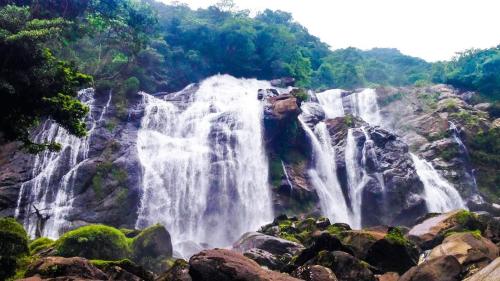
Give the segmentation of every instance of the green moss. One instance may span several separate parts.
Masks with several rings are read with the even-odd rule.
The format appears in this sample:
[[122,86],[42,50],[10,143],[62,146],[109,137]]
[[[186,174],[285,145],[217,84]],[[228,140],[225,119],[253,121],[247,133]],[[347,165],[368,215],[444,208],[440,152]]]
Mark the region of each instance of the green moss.
[[284,239],[294,242],[299,243],[301,243],[299,239],[297,239],[295,234],[285,233],[287,232],[281,232],[279,236]]
[[469,211],[465,210],[461,210],[461,211],[457,213],[454,217],[454,218],[459,224],[464,225],[468,223],[469,221],[470,220],[475,218],[475,215]]
[[16,274],[16,272],[22,264],[23,258],[29,254],[28,241],[27,234],[22,225],[12,218],[0,218],[0,280],[4,280]]
[[464,124],[467,126],[475,126],[479,125],[480,117],[473,115],[467,111],[463,110],[460,111],[455,113],[450,114],[450,117],[454,119],[458,119],[460,123]]
[[29,253],[28,242],[28,238],[27,234],[22,225],[18,223],[15,219],[11,218],[0,218],[0,252],[2,257],[14,257],[16,258],[25,255]]
[[394,244],[402,245],[407,246],[411,244],[411,242],[405,238],[402,230],[398,227],[395,227],[391,228],[385,237],[385,239]]
[[440,94],[438,93],[421,93],[416,97],[419,99],[423,102],[424,105],[431,109],[436,109],[437,107],[437,103],[439,99]]
[[131,240],[132,260],[149,270],[156,272],[162,272],[167,270],[168,265],[165,261],[172,256],[172,250],[170,236],[165,227],[159,224],[157,224],[145,229],[138,235]]
[[480,230],[466,230],[464,231],[453,231],[445,232],[444,236],[447,237],[455,234],[464,233],[469,233],[473,235],[476,239],[481,239],[482,235]]
[[297,224],[297,229],[300,231],[314,231],[316,228],[316,219],[312,218],[308,218],[301,221]]
[[41,237],[29,243],[29,249],[31,254],[34,254],[47,249],[53,246],[54,245],[54,241],[50,239],[45,237]]
[[[16,262],[16,267],[14,275],[7,279],[7,281],[12,281],[24,278],[29,265],[34,262],[37,259],[31,256],[24,256],[22,257],[17,259]],[[2,271],[0,268],[0,272]]]
[[351,128],[355,126],[355,119],[352,115],[348,114],[346,114],[344,118],[344,122],[347,127]]
[[113,260],[120,260],[125,258],[130,254],[129,246],[129,242],[127,238],[122,232],[115,228],[103,225],[88,225],[66,233],[57,240],[55,244],[58,254],[65,257],[71,257],[75,256],[84,257],[90,259]]
[[114,266],[118,266],[123,268],[127,266],[134,265],[135,265],[133,262],[128,259],[122,259],[120,260],[113,261],[105,260],[90,260],[91,264],[97,267],[102,270],[105,270],[109,268]]
[[443,109],[447,112],[455,112],[459,110],[459,109],[458,105],[456,101],[452,99],[451,99],[444,101],[444,105]]
[[329,231],[327,232],[333,235],[337,235],[344,231],[345,229],[342,228],[338,226],[337,226],[332,225],[328,226],[326,230]]

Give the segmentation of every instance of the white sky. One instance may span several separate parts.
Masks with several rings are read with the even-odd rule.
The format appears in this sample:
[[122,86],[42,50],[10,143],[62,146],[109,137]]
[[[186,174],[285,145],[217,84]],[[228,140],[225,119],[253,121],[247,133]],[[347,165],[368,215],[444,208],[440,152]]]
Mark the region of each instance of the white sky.
[[[495,0],[235,0],[239,9],[249,9],[254,12],[268,8],[274,10],[278,9],[291,12],[296,20],[307,28],[314,35],[319,37],[334,49],[352,46],[362,49],[369,49],[375,47],[390,47],[397,48],[406,54],[423,58],[429,61],[433,61],[450,59],[458,51],[462,51],[469,48],[488,48],[500,44],[500,0]],[[180,0],[179,2],[187,3],[193,8],[206,7],[217,2],[217,0]],[[173,0],[158,0],[167,3]]]

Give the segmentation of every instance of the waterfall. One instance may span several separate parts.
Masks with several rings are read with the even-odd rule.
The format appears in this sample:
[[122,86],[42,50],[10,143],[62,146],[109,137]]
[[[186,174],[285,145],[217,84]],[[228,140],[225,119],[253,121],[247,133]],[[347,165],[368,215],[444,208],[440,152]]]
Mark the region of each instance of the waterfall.
[[[72,204],[74,182],[79,168],[88,157],[91,136],[99,121],[93,117],[94,102],[94,89],[85,89],[78,92],[78,98],[90,108],[86,121],[89,135],[83,139],[69,134],[66,130],[50,120],[45,121],[34,137],[34,142],[56,142],[62,145],[61,151],[57,152],[44,151],[32,157],[32,180],[22,183],[14,216],[23,220],[24,226],[32,239],[38,234],[46,237],[57,238],[61,230],[67,223],[65,216],[71,208]],[[38,217],[33,213],[38,209],[43,216],[44,222],[40,222]],[[101,112],[102,117],[106,112],[107,106]]]
[[460,149],[460,151],[465,158],[466,162],[466,167],[467,173],[470,178],[472,186],[473,192],[471,199],[472,199],[477,203],[484,203],[484,199],[481,196],[478,191],[476,179],[474,173],[474,169],[471,167],[470,162],[470,155],[468,150],[464,143],[462,141],[460,137],[460,133],[459,129],[454,122],[450,121],[449,122],[449,128],[452,132],[453,137],[455,141],[458,145]]
[[320,105],[321,105],[325,113],[326,118],[331,119],[337,117],[341,117],[345,115],[344,111],[342,98],[342,94],[343,90],[339,89],[331,89],[333,90],[328,90],[320,93],[316,93],[316,96]]
[[351,209],[351,221],[352,227],[357,228],[362,228],[362,214],[361,210],[362,204],[362,192],[364,187],[368,181],[367,175],[365,170],[360,167],[359,162],[359,158],[358,147],[355,139],[353,134],[353,130],[352,128],[348,130],[345,151],[345,158],[346,168],[348,180],[348,187]]
[[285,165],[283,161],[281,160],[282,167],[287,183],[290,187],[290,189],[294,190],[293,189],[293,185],[291,181]]
[[142,197],[136,227],[141,228],[157,223],[165,225],[172,235],[173,243],[178,245],[184,242],[194,242],[212,247],[222,247],[230,245],[244,232],[256,229],[273,218],[270,192],[268,184],[268,166],[264,150],[262,122],[263,118],[263,105],[257,98],[257,90],[271,88],[270,83],[254,80],[238,79],[225,75],[218,75],[203,81],[190,102],[181,107],[171,102],[145,94],[143,96],[145,111],[138,137],[138,155],[143,168]]
[[357,93],[353,94],[349,96],[350,101],[351,100],[353,115],[361,117],[365,121],[374,126],[382,124],[382,119],[379,108],[377,100],[377,95],[375,90],[369,88]]
[[349,222],[348,208],[341,188],[337,178],[337,172],[335,150],[331,142],[331,139],[325,123],[319,122],[312,131],[302,119],[302,116],[299,116],[299,120],[302,126],[309,138],[311,142],[313,150],[313,159],[314,167],[308,171],[311,180],[320,200],[320,205],[323,213],[331,220],[335,222]]
[[439,175],[439,174],[429,162],[416,156],[415,154],[410,153],[414,163],[418,175],[424,186],[424,195],[427,207],[429,212],[445,212],[456,209],[465,209],[466,207],[458,191],[449,183]]

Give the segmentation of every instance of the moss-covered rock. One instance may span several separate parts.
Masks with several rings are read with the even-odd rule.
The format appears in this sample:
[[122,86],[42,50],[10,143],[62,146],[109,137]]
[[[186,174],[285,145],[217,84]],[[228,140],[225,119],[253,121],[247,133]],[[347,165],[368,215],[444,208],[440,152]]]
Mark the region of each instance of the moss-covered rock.
[[67,232],[57,240],[55,244],[58,254],[65,257],[84,257],[90,259],[113,260],[120,260],[128,257],[130,252],[127,238],[122,232],[115,228],[103,225],[89,225]]
[[171,238],[169,233],[164,226],[157,224],[144,230],[132,240],[131,246],[132,252],[132,260],[150,270],[157,272],[161,272],[166,270],[168,266],[167,260],[172,256],[172,247]]
[[28,241],[28,237],[26,232],[22,226],[14,218],[1,218],[0,221],[0,280],[3,280],[15,274],[19,259],[29,254]]
[[41,237],[29,243],[29,248],[30,252],[32,255],[38,253],[51,247],[54,245],[54,240],[50,239],[46,237]]

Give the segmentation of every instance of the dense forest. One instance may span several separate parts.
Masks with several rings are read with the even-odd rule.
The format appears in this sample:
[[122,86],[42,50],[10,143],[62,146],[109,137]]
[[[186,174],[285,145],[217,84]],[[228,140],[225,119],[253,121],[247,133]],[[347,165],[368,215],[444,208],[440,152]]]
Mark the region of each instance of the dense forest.
[[294,77],[300,86],[314,89],[343,88],[384,85],[402,86],[407,85],[425,85],[431,83],[447,83],[462,89],[479,91],[484,99],[494,102],[492,113],[497,116],[500,84],[500,47],[484,50],[469,50],[458,54],[452,61],[432,63],[402,54],[397,49],[374,49],[365,51],[354,48],[333,50],[318,38],[312,35],[287,12],[266,10],[252,17],[249,11],[235,9],[233,1],[223,1],[206,9],[192,10],[185,4],[166,5],[157,1],[113,0],[102,1],[96,0],[41,1],[37,0],[2,0],[0,6],[0,49],[4,55],[1,59],[0,90],[3,101],[0,128],[6,140],[22,140],[28,149],[35,152],[46,148],[57,149],[57,144],[34,144],[29,139],[29,130],[44,117],[51,117],[76,135],[85,135],[85,129],[81,121],[87,110],[76,98],[76,89],[90,83],[100,91],[113,90],[118,107],[126,108],[128,96],[140,89],[148,92],[173,91],[217,73],[226,73],[238,77],[255,77],[261,79],[271,79],[287,76]]

